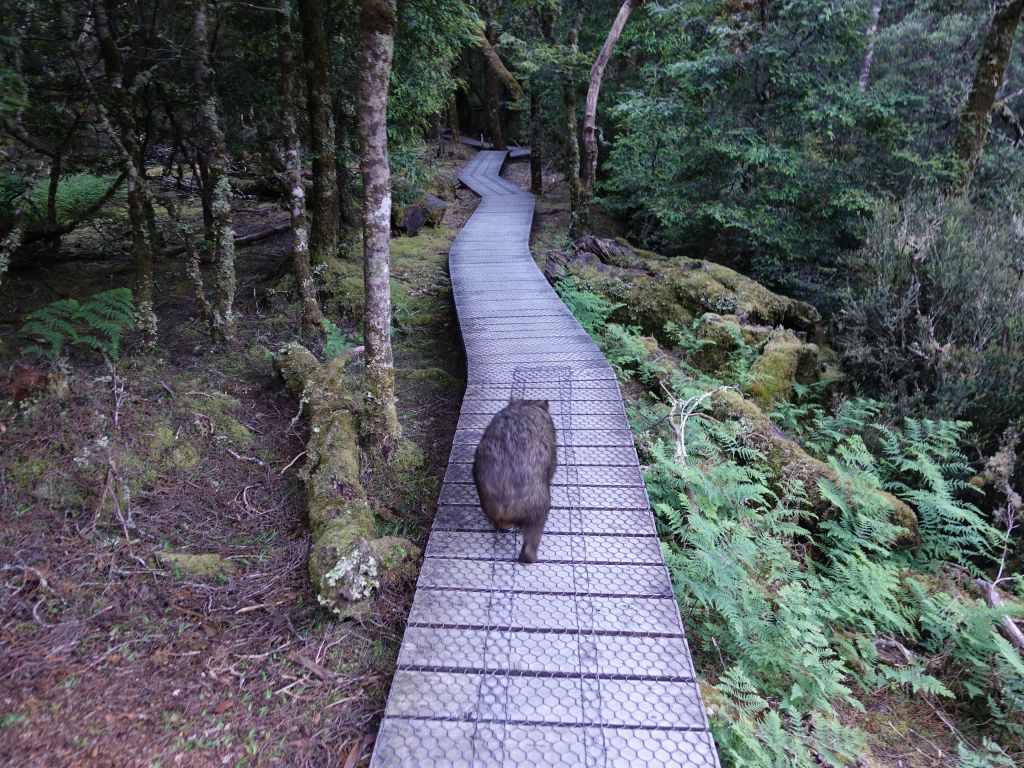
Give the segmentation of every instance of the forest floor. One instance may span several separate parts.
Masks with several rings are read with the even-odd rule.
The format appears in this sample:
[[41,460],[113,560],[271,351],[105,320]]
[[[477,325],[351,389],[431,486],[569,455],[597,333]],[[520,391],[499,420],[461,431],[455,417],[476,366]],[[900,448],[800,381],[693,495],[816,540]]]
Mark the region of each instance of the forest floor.
[[[13,271],[0,294],[0,363],[6,369],[0,399],[0,763],[12,766],[365,765],[388,692],[414,582],[384,583],[367,624],[337,622],[319,608],[308,582],[302,463],[304,428],[272,368],[273,351],[298,336],[299,306],[291,289],[288,234],[238,250],[237,340],[212,347],[197,315],[180,257],[157,264],[160,344],[153,353],[131,338],[117,366],[116,393],[107,366],[92,352],[77,350],[48,387],[16,392],[49,370],[44,362],[21,354],[17,331],[26,313],[56,299],[132,284],[124,241],[100,227],[64,244],[72,259]],[[446,273],[448,245],[477,203],[474,194],[455,190],[455,176],[469,150],[431,147],[437,171],[434,189],[450,204],[442,227],[393,240],[398,392],[404,432],[423,449],[427,465],[372,501],[393,519],[393,532],[424,542],[445,468],[464,388],[464,364]],[[352,308],[362,281],[340,280],[325,299],[325,311],[346,338],[360,336]],[[235,231],[247,234],[287,220],[275,203],[238,200]],[[323,344],[306,341],[320,355]]]
[[[26,313],[60,297],[80,297],[132,281],[124,243],[101,228],[65,245],[74,260],[14,271],[0,293],[0,363],[7,370],[0,399],[0,764],[15,766],[201,766],[213,765],[366,766],[391,680],[414,584],[412,579],[385,583],[366,624],[337,622],[318,607],[305,568],[310,544],[300,478],[305,429],[272,369],[272,352],[298,336],[299,308],[289,277],[288,234],[239,250],[238,340],[212,347],[177,259],[158,264],[161,346],[149,353],[133,339],[118,364],[119,395],[113,395],[108,368],[91,353],[75,353],[58,381],[16,404],[10,402],[21,370],[46,370],[44,364],[20,354],[16,333]],[[455,188],[455,174],[473,153],[465,148],[433,145],[427,150],[437,171],[429,189],[449,201],[443,227],[392,240],[399,407],[405,433],[424,450],[425,467],[372,498],[396,533],[425,543],[447,461],[464,388],[464,362],[446,272],[449,244],[477,204],[473,193]],[[932,707],[888,690],[861,697],[866,711],[845,713],[842,719],[871,733],[872,765],[911,767],[956,764],[956,740]],[[568,194],[561,175],[545,172],[545,194],[537,202],[531,246],[541,267],[547,251],[567,248]],[[343,262],[326,280],[324,310],[342,334],[358,344],[359,266]],[[236,229],[243,235],[286,220],[277,204],[239,200]],[[696,664],[713,681],[718,661],[690,629]],[[509,164],[502,175],[529,189],[528,165]],[[597,234],[614,236],[614,222],[598,217]],[[189,563],[176,554],[212,555]],[[358,249],[358,232],[348,232],[349,245]],[[322,356],[322,342],[306,340]]]

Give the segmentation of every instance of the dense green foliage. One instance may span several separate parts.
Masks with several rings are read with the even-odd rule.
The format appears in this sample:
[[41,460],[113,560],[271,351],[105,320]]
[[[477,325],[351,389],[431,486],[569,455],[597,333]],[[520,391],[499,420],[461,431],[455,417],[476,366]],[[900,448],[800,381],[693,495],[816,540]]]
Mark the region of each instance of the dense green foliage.
[[[954,115],[963,97],[962,82],[970,77],[988,2],[971,2],[951,14],[945,3],[886,2],[867,90],[858,86],[871,4],[800,1],[769,4],[766,18],[745,7],[695,0],[651,5],[629,35],[635,71],[624,75],[609,104],[616,134],[605,168],[607,179],[603,187],[607,204],[629,218],[634,235],[663,251],[723,259],[750,268],[757,277],[798,290],[820,302],[833,268],[860,240],[863,216],[872,214],[887,195],[902,195],[911,187],[949,184],[953,170],[949,148]],[[988,143],[995,149],[980,185],[1002,200],[1020,192],[1023,162],[996,128]],[[1018,74],[1023,60],[1019,50],[1011,69]]]
[[[961,748],[961,765],[1012,766],[1024,743],[1024,661],[996,628],[1001,611],[989,608],[964,585],[999,554],[1004,535],[987,523],[974,503],[979,494],[967,481],[972,473],[960,449],[967,423],[906,419],[898,428],[885,423],[883,403],[852,398],[825,408],[812,388],[771,414],[777,425],[837,471],[840,482],[817,481],[836,515],[821,520],[807,514],[807,487],[797,478],[778,487],[766,472],[768,456],[738,439],[744,422],[704,418],[699,407],[702,397],[725,383],[686,364],[686,352],[699,347],[687,329],[676,329],[684,357],[671,365],[650,363],[644,340],[629,329],[607,322],[609,303],[566,280],[559,291],[624,377],[641,383],[647,394],[633,405],[637,424],[659,424],[665,406],[663,391],[650,382],[671,382],[668,396],[687,403],[684,435],[654,431],[640,434],[648,465],[646,481],[666,551],[666,558],[693,642],[704,652],[704,674],[715,681],[708,696],[716,742],[727,766],[849,765],[866,752],[867,734],[849,723],[863,707],[862,697],[883,690],[956,706],[1003,744],[986,738],[980,751]],[[910,548],[876,493],[889,489],[918,511],[918,539]],[[741,347],[730,370],[735,374],[750,370],[749,353]]]
[[913,197],[900,206],[883,204],[867,227],[863,249],[848,263],[863,278],[856,288],[847,288],[842,298],[838,340],[843,368],[872,392],[883,392],[906,413],[954,414],[973,421],[980,441],[989,442],[1024,413],[1024,231],[1020,213],[1013,209],[988,213],[961,200],[936,201],[928,197]]

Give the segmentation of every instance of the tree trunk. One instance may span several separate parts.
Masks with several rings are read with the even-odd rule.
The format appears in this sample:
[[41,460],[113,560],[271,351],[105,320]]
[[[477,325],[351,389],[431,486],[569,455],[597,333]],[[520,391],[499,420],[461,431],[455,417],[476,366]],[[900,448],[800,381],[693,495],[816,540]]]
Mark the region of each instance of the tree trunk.
[[879,22],[883,4],[883,0],[874,0],[872,11],[871,21],[866,32],[867,44],[867,48],[861,64],[859,79],[859,89],[861,93],[866,92],[869,82],[871,68],[874,54]]
[[[583,234],[585,220],[581,207],[580,166],[580,156],[577,115],[576,87],[571,72],[562,74],[563,107],[564,111],[566,148],[566,174],[569,186],[570,206],[570,235],[574,240]],[[575,14],[568,33],[568,43],[571,57],[575,57],[578,52],[578,40],[582,17],[582,4],[577,1]]]
[[[57,198],[62,167],[62,156],[61,151],[58,147],[53,153],[49,173],[49,178],[47,198],[47,205],[46,228],[51,231],[56,231],[58,223],[57,208]],[[59,235],[49,240],[53,253],[59,253],[61,245],[61,239]]]
[[294,44],[291,28],[291,9],[290,0],[278,0],[276,19],[278,35],[278,49],[280,72],[279,93],[284,172],[291,226],[293,267],[303,306],[302,331],[307,334],[317,332],[321,329],[323,318],[318,302],[310,265],[308,218],[301,175],[300,146],[295,116]]
[[496,41],[496,30],[489,26],[487,32],[480,30],[475,33],[487,66],[516,100],[524,99],[526,95],[521,85],[504,64],[493,46]]
[[[507,149],[501,123],[499,102],[500,94],[499,78],[494,67],[488,66],[485,71],[485,97],[488,126],[491,135],[490,139],[494,149],[502,150]],[[496,36],[496,30],[489,26],[487,32],[488,38]],[[493,51],[493,44],[489,39],[485,38],[488,47]]]
[[644,0],[624,0],[602,47],[591,69],[584,116],[583,131],[584,147],[581,168],[581,217],[586,217],[586,208],[592,195],[598,160],[598,148],[596,134],[596,111],[603,75],[615,45],[621,34],[628,19],[634,8],[641,4]]
[[365,368],[365,431],[371,451],[381,456],[388,456],[396,448],[401,432],[397,415],[394,386],[394,367],[390,333],[391,317],[389,254],[391,191],[387,141],[387,107],[389,78],[393,56],[396,21],[396,0],[361,0],[360,31],[357,96],[358,131],[360,140],[360,166],[363,183],[363,222],[365,299],[364,322]]
[[456,98],[453,94],[447,105],[447,118],[448,126],[452,132],[452,136],[453,142],[459,142],[460,133],[457,104]]
[[195,77],[199,103],[197,114],[197,121],[203,144],[199,151],[203,155],[208,171],[208,181],[213,219],[213,224],[209,239],[212,244],[214,271],[213,294],[213,340],[232,338],[234,322],[233,303],[236,283],[233,220],[225,141],[218,119],[218,105],[214,87],[207,30],[207,0],[194,0],[193,14],[193,39],[195,50]]
[[989,28],[982,45],[980,58],[970,92],[961,115],[958,130],[954,144],[954,156],[960,163],[958,183],[965,190],[969,185],[980,158],[991,119],[991,112],[1011,55],[1024,4],[1024,0],[999,0]]
[[[93,7],[97,44],[104,67],[105,78],[110,89],[113,103],[113,121],[94,88],[84,65],[76,53],[76,62],[84,83],[100,114],[100,122],[120,155],[126,178],[127,197],[133,256],[136,268],[136,281],[134,295],[137,322],[149,345],[155,345],[157,337],[157,322],[153,302],[153,253],[146,223],[146,206],[148,195],[144,176],[140,175],[139,168],[144,166],[137,127],[132,115],[131,97],[123,82],[123,63],[121,54],[110,28],[108,10],[105,2],[96,2]],[[67,32],[74,36],[72,46],[78,46],[78,36],[70,26],[70,11],[62,9]]]
[[539,97],[536,84],[532,84],[530,92],[530,149],[531,193],[538,195],[543,195],[543,182],[541,148],[541,125]]
[[298,0],[297,5],[302,31],[307,91],[307,105],[311,141],[313,184],[311,197],[312,217],[310,248],[313,263],[322,264],[337,256],[339,209],[336,167],[336,128],[334,119],[329,57],[324,27],[321,0]]
[[23,243],[29,220],[28,212],[31,206],[31,198],[41,171],[37,171],[28,175],[24,180],[25,187],[14,203],[11,213],[11,228],[0,240],[0,285],[1,285],[9,267],[13,255]]

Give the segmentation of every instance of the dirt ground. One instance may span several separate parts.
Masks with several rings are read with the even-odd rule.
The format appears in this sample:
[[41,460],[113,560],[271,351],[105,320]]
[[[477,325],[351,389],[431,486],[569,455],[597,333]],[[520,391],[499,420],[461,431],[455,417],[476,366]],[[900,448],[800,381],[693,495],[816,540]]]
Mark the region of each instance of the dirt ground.
[[[157,301],[161,341],[152,353],[130,338],[118,364],[116,383],[96,353],[75,349],[50,383],[16,404],[11,402],[21,372],[50,373],[47,363],[21,353],[17,331],[26,312],[66,295],[78,298],[131,282],[131,270],[117,234],[95,232],[64,244],[72,259],[14,270],[0,289],[1,366],[0,420],[0,764],[15,766],[196,766],[221,765],[355,766],[368,763],[412,594],[412,580],[384,584],[367,624],[340,623],[318,608],[306,575],[308,540],[301,480],[304,426],[296,417],[297,405],[276,381],[271,362],[274,350],[297,337],[299,306],[290,287],[287,234],[238,251],[237,341],[215,347],[208,342],[177,259],[159,262]],[[426,467],[372,499],[395,532],[424,541],[432,517],[462,397],[464,368],[445,269],[449,243],[477,202],[469,191],[454,192],[454,171],[465,162],[466,151],[430,148],[438,170],[434,190],[450,203],[443,227],[394,240],[393,270],[397,292],[395,346],[401,416],[405,432],[424,449]],[[241,235],[286,220],[275,203],[238,200],[235,227]],[[343,280],[324,292],[324,309],[347,337],[359,333]],[[175,555],[211,555],[187,565]]]

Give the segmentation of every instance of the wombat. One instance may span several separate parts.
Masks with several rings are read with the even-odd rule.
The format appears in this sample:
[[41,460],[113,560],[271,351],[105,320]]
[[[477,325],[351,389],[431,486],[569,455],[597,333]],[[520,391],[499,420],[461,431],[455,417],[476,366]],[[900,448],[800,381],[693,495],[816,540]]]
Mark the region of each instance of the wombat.
[[473,476],[484,513],[499,530],[517,527],[523,530],[523,543],[519,563],[535,563],[540,540],[550,509],[550,486],[556,467],[556,436],[548,401],[510,398],[509,405],[496,414],[486,429],[475,452]]

